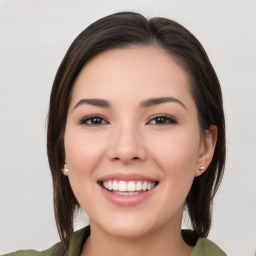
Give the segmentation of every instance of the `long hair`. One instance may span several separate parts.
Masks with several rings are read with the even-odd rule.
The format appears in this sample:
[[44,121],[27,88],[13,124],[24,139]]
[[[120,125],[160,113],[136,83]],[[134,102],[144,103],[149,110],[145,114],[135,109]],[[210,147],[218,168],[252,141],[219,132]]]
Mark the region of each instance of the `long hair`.
[[138,13],[130,12],[122,12],[107,16],[95,22],[82,31],[72,43],[59,67],[52,87],[48,117],[47,149],[49,162],[53,180],[55,218],[59,234],[65,249],[68,248],[73,229],[73,220],[75,209],[80,207],[73,193],[68,180],[60,171],[64,164],[64,135],[68,109],[73,86],[83,66],[96,55],[107,50],[117,48],[126,48],[132,45],[154,46],[162,49],[179,63],[189,75],[191,91],[193,98],[197,107],[199,123],[201,131],[207,129],[212,125],[216,125],[218,131],[216,147],[212,161],[204,174],[194,179],[191,189],[186,199],[186,204],[193,228],[199,237],[207,237],[211,224],[211,217],[212,201],[221,181],[224,169],[226,148],[225,143],[225,124],[220,83],[204,49],[197,39],[185,28],[176,22],[165,18],[157,18],[147,19]]

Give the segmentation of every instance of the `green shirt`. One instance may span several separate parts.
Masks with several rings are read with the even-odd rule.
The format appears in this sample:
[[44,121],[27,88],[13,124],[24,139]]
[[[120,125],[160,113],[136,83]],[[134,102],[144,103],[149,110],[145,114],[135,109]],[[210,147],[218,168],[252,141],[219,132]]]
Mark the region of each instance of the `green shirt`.
[[[88,225],[87,227],[75,232],[74,233],[71,240],[69,249],[67,253],[65,254],[61,243],[58,243],[53,246],[47,250],[40,252],[33,250],[27,250],[19,251],[12,253],[1,255],[0,256],[80,256],[81,251],[86,240],[89,237],[90,233],[90,229]],[[215,244],[209,240],[205,238],[199,238],[197,241],[195,246],[190,256],[226,256],[226,254]]]

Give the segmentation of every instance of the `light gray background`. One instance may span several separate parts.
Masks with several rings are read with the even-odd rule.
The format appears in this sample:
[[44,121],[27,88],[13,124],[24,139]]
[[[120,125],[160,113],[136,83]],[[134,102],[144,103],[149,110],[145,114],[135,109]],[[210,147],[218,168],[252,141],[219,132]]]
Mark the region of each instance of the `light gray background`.
[[[256,248],[256,102],[256,0],[225,1],[199,0],[195,1],[173,0],[142,0],[105,0],[101,1],[63,0],[0,0],[0,198],[0,254],[19,249],[34,248],[39,250],[47,248],[58,241],[53,215],[51,179],[46,156],[46,131],[45,126],[50,90],[57,68],[71,42],[83,29],[98,18],[117,11],[126,10],[138,11],[147,16],[164,16],[177,20],[197,36],[207,51],[222,84],[227,122],[228,153],[225,177],[215,200],[213,216],[213,226],[209,238],[213,240],[231,256],[254,255]],[[76,227],[81,227],[88,219],[82,214],[78,215]]]

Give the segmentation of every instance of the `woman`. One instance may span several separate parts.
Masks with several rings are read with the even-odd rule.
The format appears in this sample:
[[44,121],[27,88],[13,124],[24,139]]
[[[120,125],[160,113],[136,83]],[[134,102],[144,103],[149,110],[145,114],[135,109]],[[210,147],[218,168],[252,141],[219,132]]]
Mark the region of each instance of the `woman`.
[[[68,255],[72,256],[109,255],[210,255],[226,255],[219,247],[207,239],[211,224],[212,201],[222,178],[225,160],[225,126],[220,85],[214,70],[202,46],[192,34],[176,22],[163,18],[155,18],[148,20],[136,13],[123,12],[111,15],[97,21],[84,30],[71,45],[59,68],[52,88],[49,111],[47,144],[49,163],[53,178],[55,215],[61,242],[41,253],[33,251],[18,252],[10,255]],[[75,210],[80,207],[89,215],[90,226],[73,233],[73,219]],[[184,209],[188,210],[193,230],[181,230],[181,222]]]

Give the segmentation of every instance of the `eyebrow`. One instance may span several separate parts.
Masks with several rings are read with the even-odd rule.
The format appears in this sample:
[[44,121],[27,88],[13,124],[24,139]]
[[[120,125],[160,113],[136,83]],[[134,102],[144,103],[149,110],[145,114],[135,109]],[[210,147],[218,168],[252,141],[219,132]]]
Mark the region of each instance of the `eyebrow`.
[[[187,109],[184,103],[178,99],[173,97],[161,97],[157,98],[152,98],[142,101],[140,105],[142,107],[149,107],[160,104],[170,102],[174,102],[180,104],[183,108],[187,110]],[[103,108],[110,108],[110,104],[108,101],[101,99],[94,98],[92,99],[82,99],[74,106],[73,110],[80,106],[81,105],[86,104],[95,106]]]
[[178,99],[173,97],[162,97],[158,98],[153,98],[146,100],[140,103],[141,107],[148,107],[164,103],[170,102],[174,102],[180,104],[183,108],[187,110],[187,109],[184,103]]
[[96,106],[104,108],[109,108],[110,106],[110,105],[106,100],[100,99],[81,99],[75,106],[73,109],[73,110],[77,108],[79,106],[85,104]]

